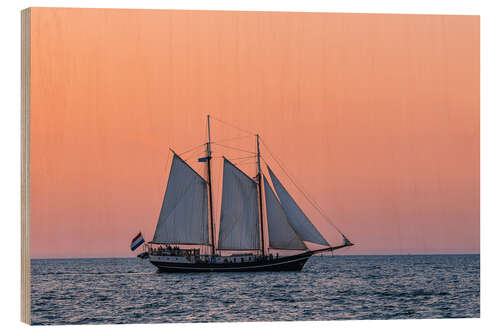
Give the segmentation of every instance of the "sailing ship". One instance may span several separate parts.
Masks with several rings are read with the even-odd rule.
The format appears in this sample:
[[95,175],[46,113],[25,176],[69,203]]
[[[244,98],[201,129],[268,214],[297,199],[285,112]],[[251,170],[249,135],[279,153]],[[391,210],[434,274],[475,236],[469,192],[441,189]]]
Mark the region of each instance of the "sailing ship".
[[[335,246],[330,245],[302,210],[268,165],[266,164],[274,191],[261,169],[260,136],[256,134],[256,177],[249,176],[228,159],[223,157],[223,173],[221,206],[219,216],[219,230],[217,243],[215,237],[211,163],[213,158],[210,134],[210,116],[207,116],[208,140],[204,145],[204,156],[197,160],[206,164],[207,175],[206,179],[197,172],[179,155],[171,149],[173,156],[168,180],[153,240],[145,244],[145,251],[137,256],[148,259],[161,272],[246,272],[269,271],[300,271],[311,256],[318,253],[335,250],[353,245],[337,227],[343,239],[341,245]],[[267,222],[268,249],[265,248],[264,235],[264,216]],[[312,250],[307,247],[305,242],[321,245],[320,249]],[[280,255],[277,250],[294,250],[292,255]],[[209,246],[209,253],[204,254],[199,251],[201,246]]]

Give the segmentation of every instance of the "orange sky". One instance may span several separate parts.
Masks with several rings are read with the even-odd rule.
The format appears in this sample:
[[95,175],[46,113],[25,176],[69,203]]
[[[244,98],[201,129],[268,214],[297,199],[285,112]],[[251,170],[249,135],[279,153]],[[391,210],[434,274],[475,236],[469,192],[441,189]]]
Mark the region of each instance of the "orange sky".
[[[130,256],[129,241],[140,229],[150,241],[157,221],[169,169],[169,146],[180,153],[206,140],[206,114],[261,135],[273,154],[281,160],[290,174],[357,245],[341,252],[346,254],[427,253],[479,253],[479,16],[470,16],[292,13],[34,8],[32,12],[31,126],[31,257],[91,257]],[[264,156],[328,240],[335,243],[338,239],[334,229],[314,212],[264,150]],[[214,121],[213,141],[243,134]],[[237,141],[238,146],[254,150],[253,138]],[[214,161],[214,181],[220,178],[219,160]],[[255,166],[246,164],[245,170],[255,175]]]

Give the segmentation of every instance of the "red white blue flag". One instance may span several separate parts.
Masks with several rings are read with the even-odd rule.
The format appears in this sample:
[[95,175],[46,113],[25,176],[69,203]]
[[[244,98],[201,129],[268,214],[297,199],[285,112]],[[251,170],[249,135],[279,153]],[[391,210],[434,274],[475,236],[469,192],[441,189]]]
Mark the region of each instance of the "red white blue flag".
[[141,232],[136,236],[134,237],[132,241],[130,246],[131,250],[132,251],[136,250],[140,245],[144,243],[144,240]]

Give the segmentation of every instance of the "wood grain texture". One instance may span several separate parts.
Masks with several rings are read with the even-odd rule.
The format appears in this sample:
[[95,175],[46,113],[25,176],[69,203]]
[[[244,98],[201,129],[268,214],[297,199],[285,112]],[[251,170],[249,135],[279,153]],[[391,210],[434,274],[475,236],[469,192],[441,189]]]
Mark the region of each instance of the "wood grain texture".
[[31,51],[31,10],[28,8],[21,11],[21,321],[30,325],[31,320],[30,283],[30,117]]

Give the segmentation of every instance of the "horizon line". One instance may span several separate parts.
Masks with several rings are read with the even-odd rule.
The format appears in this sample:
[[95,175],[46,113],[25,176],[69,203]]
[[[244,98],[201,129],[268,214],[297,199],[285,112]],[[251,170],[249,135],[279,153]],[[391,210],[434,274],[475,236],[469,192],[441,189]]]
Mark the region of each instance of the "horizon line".
[[[413,253],[381,254],[333,254],[335,255],[327,254],[322,256],[332,257],[337,256],[345,256],[343,257],[352,256],[420,256],[443,255],[480,255],[480,251],[476,253]],[[137,256],[131,256],[129,257],[42,257],[30,258],[30,260],[56,260],[77,259],[128,259],[137,258]],[[316,254],[312,256],[320,256],[322,255]]]

